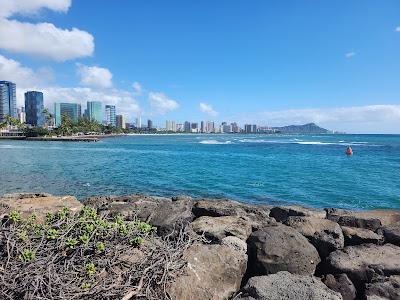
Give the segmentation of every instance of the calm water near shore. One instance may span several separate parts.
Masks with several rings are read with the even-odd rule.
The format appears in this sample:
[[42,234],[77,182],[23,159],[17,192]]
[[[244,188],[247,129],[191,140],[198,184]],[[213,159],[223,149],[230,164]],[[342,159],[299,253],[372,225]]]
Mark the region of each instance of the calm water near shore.
[[[97,143],[77,143],[0,140],[0,194],[12,192],[41,191],[57,194],[71,194],[81,198],[91,195],[141,193],[168,196],[186,193],[194,197],[229,198],[256,203],[295,203],[318,207],[371,208],[400,208],[400,135],[307,135],[275,136],[243,135],[158,135],[154,136],[127,136],[104,139]],[[351,145],[354,151],[353,157],[347,157],[344,152],[347,145]]]

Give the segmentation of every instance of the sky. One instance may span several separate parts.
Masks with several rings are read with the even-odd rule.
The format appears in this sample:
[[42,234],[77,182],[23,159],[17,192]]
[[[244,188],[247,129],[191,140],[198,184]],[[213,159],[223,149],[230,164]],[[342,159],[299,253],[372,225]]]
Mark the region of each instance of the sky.
[[388,1],[348,1],[224,0],[212,1],[116,0],[111,2],[104,0],[0,0],[0,80],[9,80],[17,83],[17,104],[22,107],[24,100],[23,93],[28,90],[44,91],[44,104],[52,110],[54,102],[79,102],[86,106],[86,101],[100,101],[106,104],[115,104],[118,113],[127,115],[128,121],[132,121],[139,115],[145,120],[150,117],[156,125],[165,126],[165,119],[179,122],[209,120],[276,126],[314,122],[325,128],[352,133],[400,133],[400,1]]

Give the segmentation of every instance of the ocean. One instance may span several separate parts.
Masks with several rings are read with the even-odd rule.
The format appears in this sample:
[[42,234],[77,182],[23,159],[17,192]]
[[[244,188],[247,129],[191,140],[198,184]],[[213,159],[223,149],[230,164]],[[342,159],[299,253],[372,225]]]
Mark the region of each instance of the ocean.
[[[193,197],[228,198],[251,203],[274,204],[299,204],[315,207],[338,207],[351,209],[400,208],[400,135],[194,135],[143,135],[106,138],[97,143],[49,142],[0,140],[0,194],[15,192],[46,192],[58,195],[71,194],[81,199],[93,195],[119,195],[137,193],[166,196],[186,194]],[[354,155],[349,157],[344,154],[347,145],[353,147]]]

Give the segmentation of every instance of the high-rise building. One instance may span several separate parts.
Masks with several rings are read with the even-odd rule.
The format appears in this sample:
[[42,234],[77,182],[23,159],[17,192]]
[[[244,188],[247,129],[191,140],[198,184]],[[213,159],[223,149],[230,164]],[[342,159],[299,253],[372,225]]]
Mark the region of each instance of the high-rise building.
[[224,122],[222,126],[221,124],[221,132],[226,133],[231,133],[232,131],[231,125],[230,125],[225,122]]
[[4,121],[5,116],[9,116],[17,119],[16,95],[16,84],[8,81],[0,81],[0,122]]
[[257,133],[257,125],[252,125],[252,133]]
[[209,133],[214,133],[215,131],[215,127],[214,122],[207,122],[206,125],[206,132]]
[[148,119],[147,124],[147,128],[149,129],[153,129],[153,124],[152,120]]
[[111,125],[115,127],[116,125],[116,109],[114,105],[107,105],[105,106],[106,120],[106,125]]
[[76,122],[81,118],[81,104],[75,103],[55,103],[54,105],[55,117],[55,124],[56,126],[60,126],[62,122],[62,118],[64,117],[68,117],[71,121]]
[[26,124],[28,124],[37,127],[43,127],[46,121],[46,119],[44,113],[43,94],[42,92],[34,91],[29,91],[24,94],[25,96],[25,104],[26,120]]
[[246,124],[245,123],[244,128],[245,133],[252,133],[252,125],[248,124]]
[[138,116],[136,119],[136,126],[137,128],[141,128],[142,127],[141,120],[141,116]]
[[116,126],[120,128],[125,129],[126,127],[126,123],[125,116],[123,115],[116,115]]
[[204,121],[201,121],[200,131],[201,133],[205,133],[206,132],[205,123]]
[[240,131],[240,129],[237,123],[236,122],[232,122],[234,123],[231,123],[232,132],[235,133],[239,133]]
[[174,121],[167,120],[166,123],[166,129],[167,131],[176,132],[177,130],[176,126],[176,122]]
[[102,103],[98,101],[87,101],[87,107],[85,115],[86,118],[91,121],[95,121],[101,124],[103,121],[103,116]]
[[26,117],[25,108],[23,107],[17,109],[17,113],[18,119],[21,124],[25,124],[26,120]]
[[177,132],[183,132],[184,130],[184,124],[180,123],[178,124],[176,124]]
[[187,132],[191,132],[191,123],[187,121],[185,121],[184,124],[184,131]]

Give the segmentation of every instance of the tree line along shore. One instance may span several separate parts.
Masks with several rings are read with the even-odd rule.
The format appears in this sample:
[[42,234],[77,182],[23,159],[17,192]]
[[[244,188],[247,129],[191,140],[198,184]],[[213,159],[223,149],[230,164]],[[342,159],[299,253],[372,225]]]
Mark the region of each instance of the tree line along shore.
[[229,200],[195,199],[185,196],[168,198],[140,195],[116,196],[95,196],[79,201],[73,196],[55,196],[43,193],[20,193],[0,196],[1,235],[0,240],[0,275],[2,282],[0,294],[9,299],[41,298],[50,299],[216,299],[254,300],[295,299],[400,299],[400,210],[351,211],[333,208],[318,209],[295,206],[252,205]]

